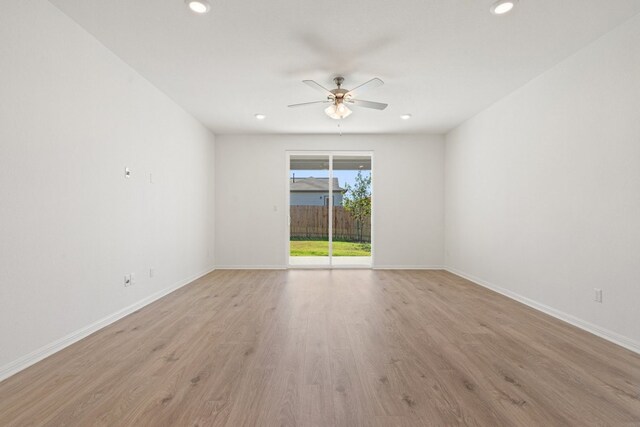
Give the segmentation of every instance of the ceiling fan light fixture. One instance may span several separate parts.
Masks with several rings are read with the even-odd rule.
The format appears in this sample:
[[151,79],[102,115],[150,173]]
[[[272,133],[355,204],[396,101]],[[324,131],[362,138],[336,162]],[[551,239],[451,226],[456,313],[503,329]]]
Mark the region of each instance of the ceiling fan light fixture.
[[338,103],[330,106],[325,109],[325,113],[331,118],[336,120],[343,119],[349,116],[353,112],[343,103]]
[[197,14],[203,14],[207,13],[210,9],[210,5],[208,1],[209,0],[186,0],[185,2],[191,11]]
[[490,10],[492,14],[497,15],[502,15],[512,11],[518,1],[519,0],[498,0],[491,6]]

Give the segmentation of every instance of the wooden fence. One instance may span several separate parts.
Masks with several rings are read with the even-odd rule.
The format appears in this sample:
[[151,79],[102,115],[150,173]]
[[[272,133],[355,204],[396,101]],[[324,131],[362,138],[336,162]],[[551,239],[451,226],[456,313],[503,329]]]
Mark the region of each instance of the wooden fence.
[[[293,239],[328,239],[328,206],[290,206],[290,213],[291,220],[290,227],[290,237]],[[358,241],[371,242],[371,223],[370,218],[366,219],[362,225],[361,240],[358,231],[356,220],[352,217],[350,213],[341,206],[333,206],[333,239],[339,241]]]

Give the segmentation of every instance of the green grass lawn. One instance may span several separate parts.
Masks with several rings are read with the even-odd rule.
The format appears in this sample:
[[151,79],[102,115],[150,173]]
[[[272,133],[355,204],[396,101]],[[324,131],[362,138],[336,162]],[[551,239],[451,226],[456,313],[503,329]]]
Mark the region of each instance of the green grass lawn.
[[[328,241],[296,241],[290,241],[290,256],[328,256]],[[371,247],[370,243],[333,242],[333,256],[371,256]]]

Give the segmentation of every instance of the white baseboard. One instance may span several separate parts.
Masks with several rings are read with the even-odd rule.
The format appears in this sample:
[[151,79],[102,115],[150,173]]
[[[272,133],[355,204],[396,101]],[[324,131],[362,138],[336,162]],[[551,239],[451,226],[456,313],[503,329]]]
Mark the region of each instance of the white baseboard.
[[336,266],[320,265],[310,265],[306,266],[302,265],[288,265],[290,266],[282,265],[222,265],[215,266],[216,270],[274,270],[297,269],[368,269],[370,268],[376,270],[445,270],[443,266],[408,265],[377,265],[372,267],[355,265],[340,265]]
[[433,266],[415,265],[376,265],[372,267],[375,270],[444,270],[444,267],[440,265]]
[[542,312],[600,337],[623,347],[636,353],[640,353],[640,343],[634,340],[571,315],[543,304],[481,279],[449,267],[443,268],[451,273],[464,278],[481,286],[487,288]]
[[188,278],[180,281],[137,302],[72,333],[40,348],[12,362],[0,367],[0,381],[1,381],[19,372],[53,354],[128,315],[176,290],[213,271],[214,267]]
[[287,269],[287,266],[279,265],[225,265],[221,266],[219,265],[214,268],[217,270],[283,270]]
[[286,268],[292,270],[368,270],[373,268],[369,266],[357,265],[335,265],[331,266],[325,265],[326,266],[320,265],[315,266],[313,265],[291,265]]

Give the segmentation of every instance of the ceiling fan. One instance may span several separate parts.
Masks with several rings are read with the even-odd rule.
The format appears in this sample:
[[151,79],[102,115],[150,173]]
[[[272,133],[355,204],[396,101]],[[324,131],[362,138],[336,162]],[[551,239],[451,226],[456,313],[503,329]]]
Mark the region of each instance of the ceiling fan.
[[303,83],[320,92],[326,95],[326,100],[316,101],[289,105],[288,107],[298,107],[319,104],[324,104],[329,103],[331,105],[325,109],[325,113],[330,117],[334,119],[342,119],[347,117],[353,112],[346,106],[349,104],[361,107],[384,110],[389,104],[356,99],[355,96],[366,90],[380,86],[385,83],[379,78],[374,78],[350,90],[341,88],[344,81],[343,77],[338,76],[333,79],[337,88],[330,90],[312,80],[303,80]]

